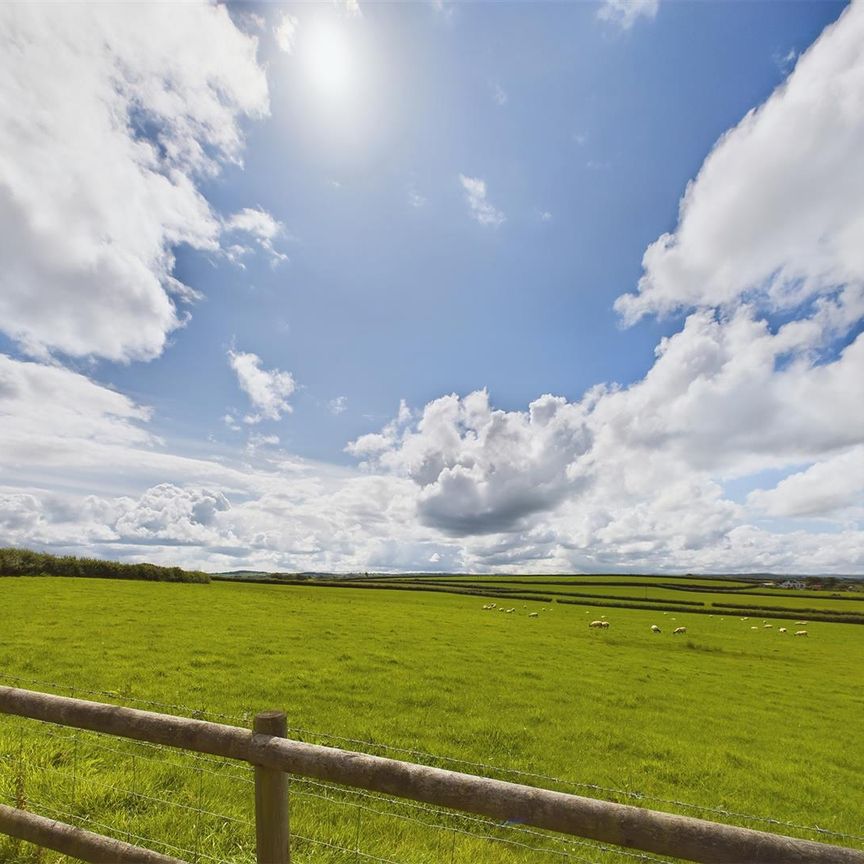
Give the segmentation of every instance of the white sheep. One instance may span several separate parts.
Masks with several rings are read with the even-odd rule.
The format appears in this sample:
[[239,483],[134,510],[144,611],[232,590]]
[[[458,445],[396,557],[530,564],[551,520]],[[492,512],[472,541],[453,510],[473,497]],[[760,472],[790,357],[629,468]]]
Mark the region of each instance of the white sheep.
[[787,633],[787,629],[786,627],[782,627],[777,631],[780,633]]
[[796,631],[794,635],[797,636],[808,636],[808,631],[806,630],[798,630],[800,631]]
[[682,634],[686,633],[688,629],[684,626],[680,626],[676,628],[675,628],[673,632],[673,635]]
[[539,616],[539,613],[535,611],[536,612],[530,612],[528,615],[528,617],[533,618],[535,618]]
[[652,624],[650,628],[652,632],[657,633],[661,633],[661,630],[659,626]]

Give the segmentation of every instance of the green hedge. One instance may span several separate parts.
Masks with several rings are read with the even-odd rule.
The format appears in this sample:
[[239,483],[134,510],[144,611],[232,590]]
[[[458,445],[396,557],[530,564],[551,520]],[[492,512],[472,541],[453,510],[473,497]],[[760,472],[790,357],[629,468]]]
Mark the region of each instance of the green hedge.
[[163,567],[147,563],[131,564],[105,560],[70,556],[58,556],[13,548],[0,548],[0,577],[31,576],[52,576],[119,579],[154,581],[207,583],[211,580],[205,572],[184,570],[178,567]]

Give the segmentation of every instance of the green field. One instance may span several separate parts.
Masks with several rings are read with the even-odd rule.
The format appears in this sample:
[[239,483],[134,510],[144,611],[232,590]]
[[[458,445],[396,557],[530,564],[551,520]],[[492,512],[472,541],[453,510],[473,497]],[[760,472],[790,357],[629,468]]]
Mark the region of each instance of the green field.
[[[53,692],[103,691],[122,704],[166,703],[224,722],[248,724],[256,710],[284,707],[295,737],[723,821],[864,848],[864,841],[712,812],[717,809],[864,836],[861,786],[864,764],[860,719],[864,714],[864,627],[810,620],[807,639],[778,632],[796,619],[764,619],[737,612],[721,615],[512,600],[513,615],[482,610],[486,597],[415,591],[221,583],[199,585],[43,578],[1,580],[0,682]],[[250,770],[5,717],[0,720],[0,798],[62,817],[71,811],[126,838],[154,838],[196,854],[199,860],[252,861]],[[401,804],[292,781],[292,829],[298,834],[396,862],[516,862],[577,860],[621,864],[639,859]],[[343,862],[370,859],[297,839],[295,862]],[[58,857],[0,840],[0,860],[53,862]],[[603,613],[612,624],[608,631],[590,630],[586,624]],[[685,636],[670,635],[679,624],[689,628]],[[680,599],[702,599],[703,595],[680,592]]]
[[698,609],[707,614],[730,615],[762,615],[773,618],[784,617],[789,614],[827,621],[833,620],[864,624],[864,593],[860,582],[849,582],[850,590],[840,592],[770,589],[755,581],[715,580],[686,577],[608,576],[527,577],[449,576],[373,577],[357,580],[317,580],[314,584],[332,588],[361,587],[365,589],[436,591],[459,594],[480,594],[504,599],[508,596],[544,602],[568,603],[573,601],[587,605],[672,611],[678,608]]

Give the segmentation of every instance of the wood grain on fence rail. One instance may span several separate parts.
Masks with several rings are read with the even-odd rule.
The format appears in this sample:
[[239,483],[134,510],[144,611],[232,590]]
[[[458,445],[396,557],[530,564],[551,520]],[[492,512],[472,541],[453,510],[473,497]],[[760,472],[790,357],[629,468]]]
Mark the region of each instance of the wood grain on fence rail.
[[241,760],[289,773],[486,816],[507,823],[532,826],[638,850],[711,864],[864,864],[864,852],[856,850],[558,792],[381,757],[260,735],[235,727],[0,686],[0,712]]
[[4,805],[0,804],[0,832],[16,838],[92,864],[185,864],[178,859],[60,822]]

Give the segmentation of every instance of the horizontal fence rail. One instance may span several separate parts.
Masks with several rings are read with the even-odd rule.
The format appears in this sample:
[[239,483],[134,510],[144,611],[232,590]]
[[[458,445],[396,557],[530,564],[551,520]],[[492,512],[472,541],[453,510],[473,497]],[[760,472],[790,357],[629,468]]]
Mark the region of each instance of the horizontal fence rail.
[[8,714],[241,761],[259,767],[484,816],[498,821],[554,831],[637,850],[711,864],[864,864],[862,851],[559,792],[330,747],[309,744],[233,726],[0,686],[0,712]]
[[0,833],[95,864],[185,864],[178,859],[72,826],[15,808],[0,804]]

